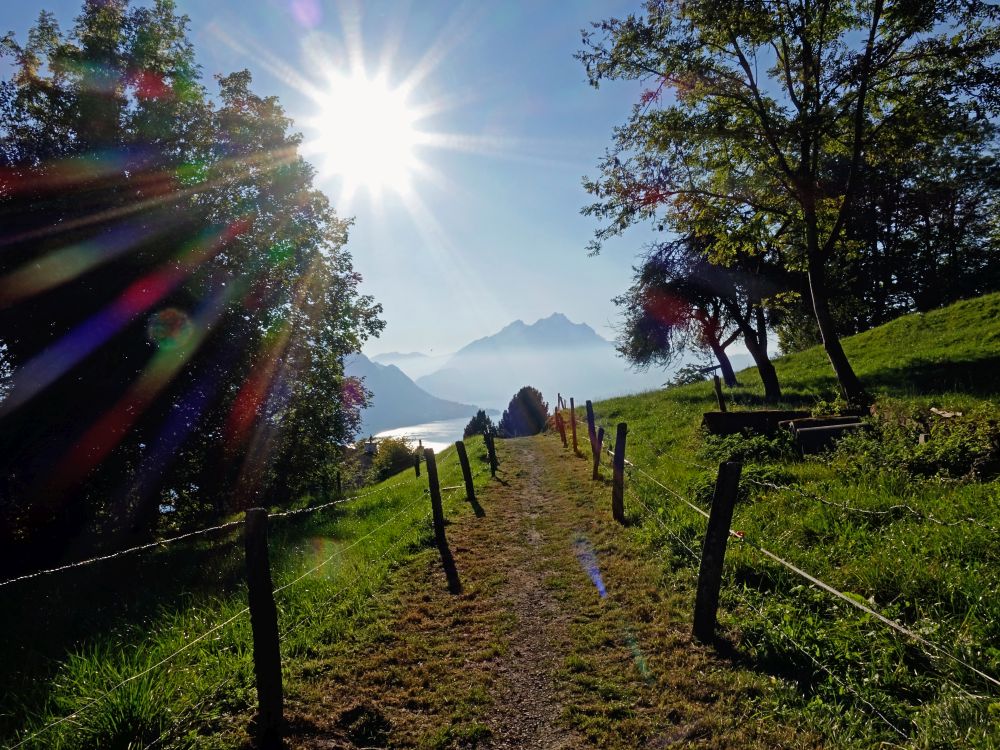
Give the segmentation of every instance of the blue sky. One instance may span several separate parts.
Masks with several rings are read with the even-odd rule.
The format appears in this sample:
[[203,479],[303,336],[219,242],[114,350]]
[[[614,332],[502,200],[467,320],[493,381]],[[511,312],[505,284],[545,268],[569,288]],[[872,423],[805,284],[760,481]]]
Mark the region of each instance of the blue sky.
[[[628,286],[633,258],[649,234],[640,229],[592,259],[584,249],[596,225],[578,212],[589,199],[581,186],[582,175],[592,174],[615,125],[624,121],[641,88],[634,83],[590,88],[580,63],[571,57],[580,45],[580,29],[599,19],[637,9],[639,1],[543,0],[492,3],[300,0],[178,0],[179,9],[191,17],[191,35],[207,83],[213,74],[246,68],[254,74],[256,92],[277,95],[306,137],[315,144],[321,133],[307,123],[320,115],[316,101],[301,90],[311,86],[322,90],[329,68],[345,68],[352,37],[372,75],[380,68],[387,50],[396,49],[385,72],[390,89],[418,69],[427,72],[407,95],[410,107],[434,106],[435,112],[418,123],[421,131],[450,135],[462,148],[417,146],[417,154],[430,176],[413,176],[408,197],[386,189],[377,203],[362,189],[344,204],[341,179],[326,173],[318,185],[330,195],[341,214],[357,219],[348,246],[364,279],[363,289],[383,304],[387,327],[382,337],[365,348],[369,354],[393,350],[445,353],[519,318],[531,322],[558,310],[611,338],[617,313],[610,299]],[[66,29],[80,8],[80,0],[31,0],[4,7],[0,26],[22,39],[39,10],[52,10]]]

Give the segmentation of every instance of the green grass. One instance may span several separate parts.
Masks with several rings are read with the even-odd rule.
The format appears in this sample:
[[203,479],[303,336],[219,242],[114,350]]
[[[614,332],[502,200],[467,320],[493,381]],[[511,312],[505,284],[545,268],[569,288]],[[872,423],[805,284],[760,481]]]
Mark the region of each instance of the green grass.
[[[775,446],[719,444],[700,430],[701,413],[715,408],[711,384],[700,384],[600,402],[594,406],[609,435],[618,420],[629,423],[628,456],[637,466],[706,509],[717,463],[735,448],[748,455],[743,476],[791,488],[778,490],[745,482],[732,526],[754,541],[876,609],[993,676],[1000,676],[1000,569],[1000,482],[915,475],[893,466],[868,463],[866,454],[843,449],[837,454],[799,460]],[[865,748],[889,741],[913,747],[1000,747],[1000,690],[958,664],[936,657],[855,609],[819,591],[745,544],[731,543],[727,557],[722,619],[737,662],[796,684],[799,700],[794,708],[834,745]],[[1000,385],[1000,295],[991,295],[922,315],[911,315],[843,342],[858,375],[879,398],[907,408],[994,411]],[[627,496],[626,509],[645,520],[638,532],[665,561],[679,589],[692,589],[705,520],[635,469],[629,472],[629,486],[652,509],[662,526]],[[835,382],[825,352],[818,348],[775,360],[788,407],[807,408],[836,399]],[[759,407],[763,392],[754,370],[739,373],[742,385],[729,393],[737,409]]]
[[[0,675],[4,689],[0,699],[0,742],[11,746],[60,719],[72,717],[24,743],[24,748],[108,748],[233,747],[243,742],[255,705],[250,627],[243,578],[242,535],[236,530],[25,582],[0,592],[6,601],[0,620],[5,646]],[[286,692],[294,696],[298,681],[309,677],[310,664],[327,649],[369,630],[378,611],[369,602],[395,568],[431,544],[426,472],[417,480],[410,470],[372,488],[373,494],[313,514],[271,519],[269,543],[275,587],[287,587],[276,594]],[[438,457],[441,486],[461,485],[460,467],[452,447]],[[463,492],[445,491],[445,516],[468,512]],[[474,472],[484,466],[482,440],[467,441]]]

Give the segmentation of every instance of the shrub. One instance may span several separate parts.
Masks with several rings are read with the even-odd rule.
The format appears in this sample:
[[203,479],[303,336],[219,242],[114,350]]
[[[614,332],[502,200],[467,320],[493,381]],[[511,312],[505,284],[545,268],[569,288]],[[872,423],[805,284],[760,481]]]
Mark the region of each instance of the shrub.
[[368,481],[374,483],[382,481],[404,470],[412,467],[414,463],[415,449],[410,439],[399,437],[380,438],[378,452],[369,471]]
[[499,433],[501,437],[517,437],[538,434],[545,427],[548,416],[548,405],[544,401],[541,392],[530,386],[524,386],[512,398],[499,423]]
[[840,395],[838,395],[831,400],[818,399],[811,409],[811,415],[814,417],[819,417],[840,416],[846,414],[850,408],[850,404]]
[[665,386],[669,388],[677,387],[706,381],[707,377],[703,366],[695,363],[689,363],[679,368]]
[[[883,399],[876,406],[877,417],[870,432],[851,434],[840,441],[833,457],[834,462],[850,473],[874,469],[898,472],[920,477],[961,478],[980,480],[993,478],[1000,474],[1000,406],[984,402],[963,414],[945,418],[922,406]],[[920,442],[920,434],[926,435],[925,443]]]
[[464,428],[463,438],[467,438],[474,435],[483,435],[489,433],[496,434],[496,427],[484,410],[480,409]]

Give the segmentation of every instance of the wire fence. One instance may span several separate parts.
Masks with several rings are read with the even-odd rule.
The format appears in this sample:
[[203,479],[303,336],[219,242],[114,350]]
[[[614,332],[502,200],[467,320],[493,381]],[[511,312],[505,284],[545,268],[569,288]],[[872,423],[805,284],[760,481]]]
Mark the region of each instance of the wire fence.
[[[131,554],[164,548],[172,544],[193,539],[202,536],[241,527],[245,523],[245,519],[241,518],[217,525],[183,533],[176,536],[150,542],[59,566],[17,576],[0,582],[0,588],[13,584],[98,563],[120,558]],[[318,505],[271,513],[267,516],[272,519],[308,515],[376,495],[384,494],[388,491],[413,482],[417,477],[410,477],[394,483]]]
[[[884,627],[888,633],[917,647],[930,664],[943,662],[966,671],[993,688],[1000,688],[1000,679],[978,665],[878,611],[874,606],[846,593],[765,546],[762,540],[730,528],[729,535],[768,561],[777,565],[817,590]],[[682,490],[671,486],[653,473],[653,469],[626,459],[625,464],[632,479],[625,493],[642,512],[643,517],[652,521],[678,545],[679,553],[694,566],[701,561],[701,552],[665,521],[653,506],[655,502],[643,498],[642,494],[665,498],[707,520],[711,514]],[[872,715],[899,737],[909,739],[911,734],[846,679],[826,664],[813,652],[799,643],[783,628],[770,621],[766,611],[753,602],[746,588],[737,588],[735,592],[742,605],[756,616],[761,623],[803,656],[841,690],[849,694]],[[997,529],[974,518],[968,517],[952,521],[945,521],[906,504],[899,504],[883,509],[865,509],[839,503],[794,485],[785,485],[751,477],[741,480],[757,487],[779,492],[789,492],[808,500],[849,512],[885,515],[903,513],[940,526],[974,525],[994,533]],[[934,676],[966,697],[976,699],[991,699],[995,697],[976,695],[954,680],[945,672],[934,666]],[[635,432],[629,430],[627,438],[641,444],[648,455],[658,458],[667,454],[656,449]],[[671,453],[669,459],[701,472],[713,472],[712,467]],[[928,625],[936,632],[948,632],[942,623],[930,621]],[[608,445],[592,446],[602,453],[615,455]],[[607,427],[594,415],[594,429]],[[581,436],[589,441],[589,430],[580,430]],[[604,434],[610,436],[612,430],[604,428]]]
[[[417,518],[409,517],[418,504],[427,502],[424,493],[420,493],[383,521],[329,555],[316,565],[312,565],[289,580],[273,588],[270,596],[279,595],[308,578],[397,523],[402,524],[400,532],[376,557],[367,560],[349,580],[326,597],[327,603],[331,603],[366,579],[370,597],[375,591],[374,578],[377,568],[405,545],[415,542],[424,531],[430,511]],[[30,731],[8,746],[8,750],[16,750],[36,741],[48,733],[66,725],[77,725],[80,717],[131,684],[172,663],[199,644],[221,633],[250,612],[250,606],[245,606],[193,637],[187,639],[177,648],[148,666],[122,679],[83,702],[79,707]],[[0,582],[0,587],[87,566],[109,560],[161,548],[182,541],[233,530],[245,525],[245,518],[232,521],[64,565],[31,573]],[[269,520],[280,520],[320,513],[342,505],[377,496],[395,495],[413,485],[418,477],[414,475],[322,504],[267,514]],[[145,747],[150,749],[162,746],[185,725],[185,720],[175,722]],[[281,642],[308,624],[305,618],[288,625],[282,632]],[[231,675],[202,699],[202,704],[237,677]],[[439,465],[439,470],[452,468],[451,454],[447,454]],[[191,720],[198,715],[195,705],[188,710]],[[479,466],[474,476],[478,477],[486,470]],[[207,613],[200,619],[207,620],[211,616]]]

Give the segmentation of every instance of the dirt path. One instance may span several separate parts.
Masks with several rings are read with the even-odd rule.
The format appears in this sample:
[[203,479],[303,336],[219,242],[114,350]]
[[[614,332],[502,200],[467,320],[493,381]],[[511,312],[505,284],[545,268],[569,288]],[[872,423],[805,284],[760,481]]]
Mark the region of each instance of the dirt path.
[[295,733],[290,748],[421,747],[539,748],[806,747],[815,742],[772,718],[755,717],[753,696],[764,676],[734,672],[731,666],[690,642],[686,620],[671,614],[687,607],[656,559],[636,541],[636,533],[611,523],[606,484],[590,482],[589,461],[573,457],[552,437],[503,441],[501,475],[479,494],[484,516],[468,513],[450,525],[447,533],[464,588],[460,595],[449,595],[436,553],[430,549],[397,575],[397,586],[381,599],[386,614],[379,632],[346,642],[337,654],[309,667],[308,691],[292,698]]
[[[568,612],[555,597],[546,579],[556,570],[565,571],[567,559],[554,560],[546,551],[551,531],[544,521],[547,516],[566,512],[559,505],[556,496],[540,491],[542,468],[535,455],[523,445],[514,444],[512,454],[520,471],[508,486],[495,493],[494,512],[495,521],[509,539],[506,580],[500,592],[500,600],[517,619],[510,648],[494,667],[502,688],[484,719],[492,735],[486,746],[496,748],[569,748],[583,746],[583,738],[560,723],[564,708],[555,688],[561,656],[567,653],[570,646]],[[551,546],[568,551],[563,538]]]

